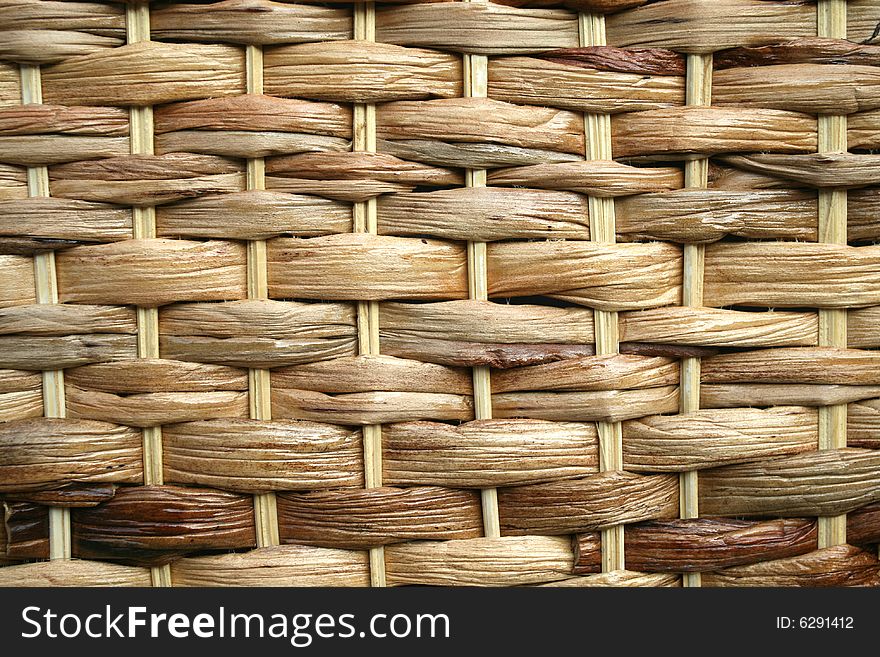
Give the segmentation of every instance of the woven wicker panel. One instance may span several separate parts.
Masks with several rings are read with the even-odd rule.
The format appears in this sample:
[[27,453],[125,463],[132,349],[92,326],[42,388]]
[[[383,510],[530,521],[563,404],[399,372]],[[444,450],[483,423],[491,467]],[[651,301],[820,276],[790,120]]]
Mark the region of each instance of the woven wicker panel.
[[825,586],[880,585],[880,114],[880,0],[532,0],[315,4],[265,1],[127,3],[0,0],[0,499],[0,585],[302,585]]

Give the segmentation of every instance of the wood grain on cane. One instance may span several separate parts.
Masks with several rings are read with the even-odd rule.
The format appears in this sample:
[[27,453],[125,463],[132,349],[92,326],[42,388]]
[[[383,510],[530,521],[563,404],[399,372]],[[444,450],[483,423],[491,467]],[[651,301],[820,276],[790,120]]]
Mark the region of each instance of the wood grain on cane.
[[[452,485],[484,488],[517,485],[577,477],[598,472],[597,434],[593,425],[585,424],[545,422],[537,420],[512,419],[508,420],[476,420],[457,427],[442,423],[426,422],[398,423],[388,428],[384,435],[384,480],[390,485]],[[508,457],[499,461],[497,453],[503,453]]]
[[[809,553],[817,548],[817,536],[816,521],[798,518],[763,521],[750,521],[727,519],[696,518],[684,520],[658,520],[627,528],[628,558],[632,568],[649,572],[708,572],[732,566],[750,564]],[[579,546],[589,539],[589,535],[578,536]]]
[[85,420],[79,421],[50,418],[36,418],[0,424],[0,447],[2,451],[0,492],[39,490],[56,487],[69,482],[92,482],[137,483],[142,479],[142,465],[140,455],[140,436],[132,429],[112,424]]
[[177,561],[172,565],[172,580],[176,586],[369,586],[368,565],[365,552],[297,545],[285,545],[257,549],[244,553],[235,553],[222,555],[184,558]]
[[[360,41],[341,41],[337,42],[307,43],[271,49],[267,53],[264,61],[266,92],[274,95],[343,102],[385,102],[396,100],[457,97],[461,92],[461,64],[459,58],[432,50],[411,49],[393,45]],[[341,75],[352,77],[352,84],[339,85],[338,80]]]

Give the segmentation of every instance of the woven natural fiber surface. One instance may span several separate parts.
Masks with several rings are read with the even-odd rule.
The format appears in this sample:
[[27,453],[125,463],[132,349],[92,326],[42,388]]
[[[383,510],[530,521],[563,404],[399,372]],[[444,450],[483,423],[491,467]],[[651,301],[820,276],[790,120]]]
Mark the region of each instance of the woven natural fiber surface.
[[263,0],[129,3],[0,0],[0,499],[0,585],[328,585],[801,586],[880,585],[880,154],[880,0],[534,0],[312,4]]

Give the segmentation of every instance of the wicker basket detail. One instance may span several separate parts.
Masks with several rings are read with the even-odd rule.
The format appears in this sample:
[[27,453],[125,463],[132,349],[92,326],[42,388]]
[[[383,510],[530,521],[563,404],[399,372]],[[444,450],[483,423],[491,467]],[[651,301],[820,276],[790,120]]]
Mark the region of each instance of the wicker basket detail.
[[546,586],[880,586],[880,0],[395,0],[391,2],[0,0],[0,504],[0,585],[211,586],[541,585]]

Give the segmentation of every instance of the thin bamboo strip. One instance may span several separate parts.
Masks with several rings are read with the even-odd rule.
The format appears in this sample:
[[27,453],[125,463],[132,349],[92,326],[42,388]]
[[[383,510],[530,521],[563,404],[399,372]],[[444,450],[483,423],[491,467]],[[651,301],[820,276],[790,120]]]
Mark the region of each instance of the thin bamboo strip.
[[[358,301],[357,322],[359,353],[363,355],[380,355],[379,330],[379,309],[377,301]],[[363,440],[365,484],[367,488],[382,487],[382,429],[380,424],[365,425],[362,430]],[[359,104],[354,105],[353,122],[353,151],[376,153],[376,104]],[[354,38],[370,42],[376,41],[375,3],[369,2],[354,7]],[[353,208],[353,231],[374,234],[378,233],[377,207],[375,197],[355,204]],[[386,587],[385,559],[384,545],[369,549],[370,577],[371,586]]]
[[[159,341],[158,308],[137,307],[137,352],[139,358],[159,358]],[[162,434],[160,426],[143,428],[144,446],[144,485],[163,484]],[[130,137],[132,154],[153,154],[153,111],[151,106],[130,108]],[[148,4],[126,5],[126,20],[127,44],[150,41],[150,9]],[[134,239],[154,238],[156,233],[155,206],[132,208],[133,234]],[[151,578],[154,586],[171,586],[171,576],[170,567],[166,565],[151,567]]]
[[[847,244],[847,189],[819,189],[819,242],[842,244]],[[819,407],[819,431],[818,446],[820,450],[847,447],[847,404]],[[847,32],[847,0],[819,0],[817,6],[818,36],[823,37],[845,39]],[[844,153],[848,151],[846,115],[818,115],[818,152],[823,153]],[[847,347],[847,313],[845,309],[819,309],[819,346]],[[830,517],[820,517],[818,521],[819,549],[846,543],[846,514]]]
[[[686,105],[711,106],[713,59],[712,54],[688,55],[687,62]],[[705,244],[685,244],[683,251],[684,266],[683,281],[683,306],[701,307],[703,303],[703,291]],[[695,357],[682,358],[680,385],[680,413],[687,413],[699,410],[700,402],[700,359]],[[691,471],[680,474],[680,518],[689,519],[699,517],[698,496],[698,471]],[[685,188],[706,188],[708,184],[708,158],[685,162]],[[701,583],[701,574],[697,572],[683,574],[683,585],[687,587],[699,587]]]
[[[486,242],[469,241],[467,245],[469,299],[488,301],[488,267]],[[467,97],[477,97],[484,98],[488,96],[488,56],[478,54],[468,54],[463,56],[464,68],[464,92]],[[489,366],[475,366],[473,370],[474,408],[476,419],[492,419],[492,403],[490,370]],[[484,535],[488,538],[500,538],[500,525],[497,488],[487,488],[481,490]],[[483,169],[467,169],[465,175],[465,183],[467,187],[485,187],[487,182],[487,172]],[[465,2],[486,3],[488,0],[465,0]]]
[[[68,507],[49,507],[49,559],[70,559],[71,553],[70,514]],[[34,255],[34,273],[36,300],[38,304],[58,304],[58,295],[54,251]],[[66,408],[63,370],[42,370],[42,385],[43,413],[45,417],[62,418],[66,416]],[[42,104],[41,76],[39,66],[23,65],[20,68],[21,90],[21,99],[23,104]],[[27,174],[28,197],[50,197],[48,171],[46,166],[28,167]]]
[[[280,545],[276,498],[273,492],[254,494],[255,528],[258,548]],[[268,299],[268,266],[265,240],[248,240],[247,245],[247,279],[249,299]],[[248,370],[249,414],[252,419],[271,420],[271,383],[269,370],[252,368]],[[260,46],[249,45],[246,49],[246,89],[248,94],[259,95],[263,93],[263,52]],[[247,190],[265,190],[265,162],[263,158],[248,158],[247,163]]]
[[[586,141],[585,160],[612,160],[611,127],[611,118],[609,114],[585,113],[584,118]],[[614,198],[604,198],[589,196],[588,201],[591,241],[613,244],[616,240]],[[615,471],[623,469],[622,429],[620,422],[598,422],[600,471]],[[594,310],[596,355],[613,354],[619,353],[619,336],[618,313],[613,311]],[[602,530],[602,572],[622,570],[625,566],[623,524]],[[604,15],[581,13],[579,17],[579,41],[581,46],[606,46],[605,21]]]

